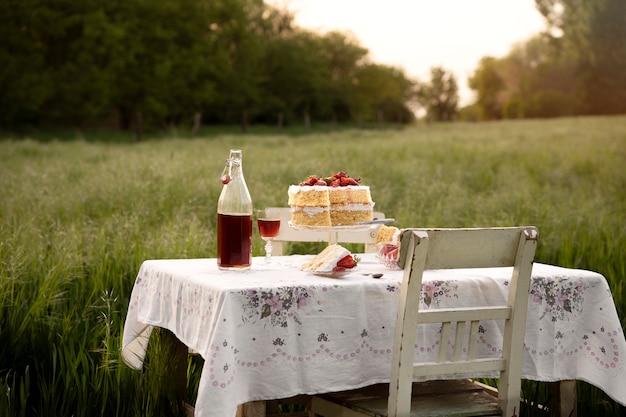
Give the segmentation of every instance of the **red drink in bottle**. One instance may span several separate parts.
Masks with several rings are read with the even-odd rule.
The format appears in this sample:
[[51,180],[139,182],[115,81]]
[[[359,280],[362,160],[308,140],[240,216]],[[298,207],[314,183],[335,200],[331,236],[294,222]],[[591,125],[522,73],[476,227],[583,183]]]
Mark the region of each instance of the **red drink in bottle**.
[[218,236],[217,259],[218,265],[222,268],[248,268],[251,264],[251,238],[246,239],[241,236],[252,236],[252,220],[251,215],[238,215],[222,214],[218,213],[218,221],[217,228]]
[[251,268],[252,254],[251,250],[252,244],[252,203],[242,171],[242,150],[231,150],[225,169],[220,179],[223,185],[222,191],[218,200],[217,215],[217,266],[221,269],[233,269],[243,270]]

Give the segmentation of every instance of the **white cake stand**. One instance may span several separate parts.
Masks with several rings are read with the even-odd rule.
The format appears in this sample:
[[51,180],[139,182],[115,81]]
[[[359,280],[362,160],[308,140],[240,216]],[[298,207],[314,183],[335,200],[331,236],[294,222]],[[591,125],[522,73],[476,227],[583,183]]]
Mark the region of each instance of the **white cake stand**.
[[288,223],[289,227],[295,230],[302,231],[328,232],[328,239],[329,245],[338,243],[339,232],[353,232],[370,231],[370,234],[377,232],[380,227],[384,224],[388,224],[392,223],[396,220],[392,218],[385,218],[383,219],[377,219],[366,222],[361,222],[355,225],[335,226],[315,226],[301,225],[293,224],[290,220]]

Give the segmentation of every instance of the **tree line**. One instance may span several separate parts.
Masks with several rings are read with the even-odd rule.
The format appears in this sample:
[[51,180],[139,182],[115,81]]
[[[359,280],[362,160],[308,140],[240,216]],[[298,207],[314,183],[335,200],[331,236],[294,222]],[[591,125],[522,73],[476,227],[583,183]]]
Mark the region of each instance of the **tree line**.
[[399,68],[373,63],[368,56],[368,51],[352,36],[338,32],[320,34],[297,27],[291,12],[270,6],[259,0],[0,0],[0,110],[0,126],[41,125],[115,125],[125,129],[144,126],[164,127],[193,123],[241,123],[243,130],[250,122],[282,125],[314,120],[341,122],[350,120],[364,123],[384,119],[405,123],[411,122],[415,83]]
[[432,67],[429,82],[409,78],[401,68],[373,63],[367,50],[352,35],[336,31],[320,34],[296,26],[291,11],[267,5],[261,0],[0,0],[0,127],[40,126],[115,127],[141,132],[145,128],[158,128],[207,124],[240,124],[244,132],[251,123],[274,124],[279,127],[316,121],[343,123],[413,122],[417,106],[425,109],[429,120],[522,118],[585,114],[626,113],[626,3],[622,0],[536,0],[537,9],[546,17],[546,32],[514,46],[505,58],[483,57],[468,84],[476,93],[476,103],[459,111],[458,84],[453,74],[442,67]]
[[544,17],[547,25],[544,32],[514,46],[506,57],[482,57],[468,84],[476,93],[476,104],[465,110],[465,116],[485,120],[507,118],[556,117],[560,116],[594,114],[626,114],[626,0],[535,0],[536,7]]

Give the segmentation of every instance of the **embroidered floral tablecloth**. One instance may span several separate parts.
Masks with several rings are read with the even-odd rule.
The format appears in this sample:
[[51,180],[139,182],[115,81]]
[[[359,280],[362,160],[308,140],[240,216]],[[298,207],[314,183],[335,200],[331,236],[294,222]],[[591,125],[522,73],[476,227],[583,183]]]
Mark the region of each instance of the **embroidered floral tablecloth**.
[[[262,258],[255,258],[249,271],[234,272],[218,270],[215,259],[149,260],[142,264],[133,289],[124,330],[122,356],[130,367],[141,369],[149,336],[154,326],[170,329],[185,344],[201,354],[205,360],[195,407],[196,417],[235,416],[237,405],[247,402],[355,388],[388,380],[396,310],[402,271],[392,271],[377,263],[373,255],[364,254],[356,270],[340,279],[321,277],[297,270],[308,256],[275,257],[279,265],[265,265]],[[523,367],[523,378],[541,381],[579,379],[595,385],[626,406],[626,343],[609,288],[603,276],[589,271],[569,269],[535,263],[530,294]],[[468,306],[505,301],[510,268],[426,271],[423,281],[422,308],[448,307],[452,304]],[[416,359],[433,360],[436,351],[438,326],[420,329],[416,341]],[[480,330],[478,352],[483,357],[497,352],[502,329],[486,323]],[[376,272],[385,274],[377,280],[371,276]]]

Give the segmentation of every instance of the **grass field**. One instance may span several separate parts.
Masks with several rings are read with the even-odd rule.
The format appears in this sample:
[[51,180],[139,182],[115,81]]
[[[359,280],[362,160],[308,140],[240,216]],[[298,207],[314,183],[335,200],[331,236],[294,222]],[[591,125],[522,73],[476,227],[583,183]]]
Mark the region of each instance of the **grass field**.
[[[169,347],[156,337],[151,343],[144,373],[128,369],[120,360],[121,334],[134,279],[143,259],[212,257],[216,255],[215,227],[217,199],[222,188],[219,178],[230,148],[242,148],[245,177],[255,206],[286,205],[287,186],[313,174],[328,175],[340,169],[370,185],[377,209],[396,219],[398,227],[437,227],[535,225],[541,232],[536,261],[599,271],[609,280],[623,328],[626,324],[626,299],[623,295],[626,281],[626,116],[467,124],[459,123],[380,130],[348,130],[303,134],[240,134],[214,132],[193,140],[175,132],[136,144],[114,135],[81,133],[57,140],[44,133],[27,138],[2,137],[0,147],[0,416],[151,416],[180,415],[161,351]],[[626,411],[592,386],[579,382],[579,416],[625,416]],[[189,362],[189,394],[193,399],[202,361],[196,357]],[[525,384],[525,394],[540,401],[546,399],[541,383]],[[262,241],[254,235],[254,255],[262,254]]]

